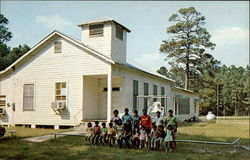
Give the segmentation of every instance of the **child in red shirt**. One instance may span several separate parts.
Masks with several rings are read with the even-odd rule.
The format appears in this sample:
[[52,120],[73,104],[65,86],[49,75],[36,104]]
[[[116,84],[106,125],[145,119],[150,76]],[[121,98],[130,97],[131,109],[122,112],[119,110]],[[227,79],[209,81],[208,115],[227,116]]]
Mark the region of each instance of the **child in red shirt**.
[[99,138],[101,131],[101,127],[100,129],[99,123],[97,120],[95,123],[95,127],[94,125],[93,130],[94,135],[92,141],[93,146],[94,144],[98,144],[99,142]]

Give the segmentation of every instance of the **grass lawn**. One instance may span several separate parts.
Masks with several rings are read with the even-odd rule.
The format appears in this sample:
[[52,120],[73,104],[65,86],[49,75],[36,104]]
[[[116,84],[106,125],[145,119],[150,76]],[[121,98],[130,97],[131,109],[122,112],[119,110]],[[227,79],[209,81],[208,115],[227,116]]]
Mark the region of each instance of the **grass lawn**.
[[[114,147],[110,148],[105,146],[96,146],[84,145],[81,137],[74,137],[69,136],[41,143],[33,143],[19,140],[24,137],[28,137],[23,133],[27,133],[30,137],[34,132],[34,136],[42,134],[54,132],[54,130],[49,130],[41,131],[44,129],[38,129],[40,132],[35,129],[24,128],[15,128],[17,135],[15,138],[5,137],[0,138],[0,160],[5,159],[40,159],[63,160],[84,160],[88,159],[90,160],[99,159],[103,160],[122,159],[126,160],[135,159],[141,159],[148,160],[157,159],[195,160],[195,159],[202,160],[245,160],[249,159],[249,151],[228,146],[220,145],[208,145],[208,150],[206,153],[203,145],[198,144],[180,143],[177,144],[177,152],[168,153],[161,151],[147,151],[143,150],[121,149]],[[203,122],[188,124],[182,124],[178,129],[178,139],[190,139],[201,140],[222,141],[231,142],[238,137],[242,138],[241,143],[248,144],[249,140],[249,120],[219,120],[215,123],[209,123]]]

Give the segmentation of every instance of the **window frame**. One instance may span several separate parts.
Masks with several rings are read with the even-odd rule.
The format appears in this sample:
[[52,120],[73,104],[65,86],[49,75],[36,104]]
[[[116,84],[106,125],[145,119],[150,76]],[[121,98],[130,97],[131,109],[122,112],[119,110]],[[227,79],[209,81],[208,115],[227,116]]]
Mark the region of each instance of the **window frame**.
[[[23,103],[22,110],[23,111],[35,111],[36,109],[36,99],[35,94],[36,96],[35,92],[36,94],[36,88],[35,90],[36,86],[35,83],[31,83],[33,82],[29,83],[23,83],[22,87],[23,91],[23,97],[22,95],[23,100],[22,105]],[[25,94],[24,93],[25,91],[24,86],[26,85],[33,85],[33,103],[31,104],[33,104],[32,108],[25,108],[25,101],[24,103],[25,99]]]
[[[60,53],[62,53],[62,42],[60,41],[55,41],[54,44],[54,52],[55,54]],[[56,49],[56,43],[59,43],[60,45],[60,50],[58,52]]]
[[[68,85],[66,81],[63,82],[64,81],[59,82],[55,82],[54,98],[54,100],[55,102],[60,101],[62,101],[67,102],[68,98],[68,92],[67,94],[68,90]],[[64,90],[65,94],[62,95],[61,91],[62,93],[62,87],[64,83],[65,85],[65,92]],[[61,88],[58,89],[57,86],[57,84],[59,84]],[[57,94],[57,91],[60,91],[60,94]],[[58,101],[57,97],[61,97],[61,100],[60,98]],[[63,96],[64,97],[66,98],[64,99],[62,99]]]
[[[104,35],[104,24],[103,23],[99,23],[97,24],[91,24],[88,26],[89,30],[89,37],[103,37]],[[100,30],[101,30],[101,32],[99,31],[101,33],[96,32],[99,34],[93,34],[94,31],[94,33],[99,30]],[[95,28],[92,26],[98,26],[98,25],[103,27],[97,28]],[[94,28],[90,28],[92,27],[93,27]]]
[[186,98],[182,98],[178,99],[178,114],[181,115],[189,115],[190,113],[191,104],[190,101],[190,97],[184,97]]

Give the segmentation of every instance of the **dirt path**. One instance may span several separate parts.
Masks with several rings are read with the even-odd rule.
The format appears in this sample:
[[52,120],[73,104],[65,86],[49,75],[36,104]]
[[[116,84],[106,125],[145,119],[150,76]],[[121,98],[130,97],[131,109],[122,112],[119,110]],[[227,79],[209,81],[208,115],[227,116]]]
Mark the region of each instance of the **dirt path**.
[[[34,137],[21,139],[23,140],[31,142],[43,142],[54,138],[56,136],[52,135],[45,135],[43,136]],[[69,132],[64,132],[62,133],[69,134],[75,134],[73,135],[79,134],[79,135],[83,134],[83,132],[75,131],[71,131]],[[62,137],[67,135],[57,135],[57,137]]]

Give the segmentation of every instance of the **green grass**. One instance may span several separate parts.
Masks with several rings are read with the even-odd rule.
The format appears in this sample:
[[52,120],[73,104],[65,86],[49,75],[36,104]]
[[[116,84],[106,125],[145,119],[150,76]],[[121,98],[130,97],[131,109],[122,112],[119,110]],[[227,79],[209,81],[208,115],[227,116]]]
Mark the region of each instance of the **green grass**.
[[[206,153],[204,149],[205,146],[201,144],[179,143],[177,145],[177,152],[173,153],[158,151],[132,150],[133,149],[119,149],[115,147],[97,146],[84,145],[81,137],[69,136],[41,143],[33,143],[20,140],[23,137],[27,137],[22,133],[17,133],[17,137],[13,138],[8,137],[0,138],[0,160],[4,159],[8,160],[17,159],[21,160],[26,159],[30,160],[35,159],[67,160],[93,160],[97,159],[105,160],[120,159],[124,160],[141,159],[147,160],[158,159],[163,160],[167,159],[182,160],[196,160],[194,159],[203,160],[247,160],[249,157],[249,152],[242,149],[238,149],[231,146],[212,145],[208,145],[208,150]],[[188,124],[182,124],[178,129],[178,139],[191,139],[200,140],[223,141],[231,142],[238,137],[242,138],[242,143],[247,144],[249,139],[249,121],[245,120],[221,120],[214,123],[207,123],[203,122]],[[32,129],[25,128],[25,132],[31,135]]]

